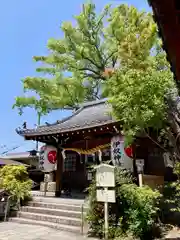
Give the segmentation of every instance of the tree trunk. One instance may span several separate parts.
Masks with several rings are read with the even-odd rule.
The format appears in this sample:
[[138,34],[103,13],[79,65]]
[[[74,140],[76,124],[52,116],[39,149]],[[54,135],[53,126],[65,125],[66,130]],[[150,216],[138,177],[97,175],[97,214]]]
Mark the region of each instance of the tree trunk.
[[172,155],[174,161],[180,161],[180,98],[178,95],[176,90],[175,90],[169,94],[168,95],[166,99],[167,99],[168,113],[168,122],[170,127],[166,129],[167,137],[168,135],[169,145],[169,149]]

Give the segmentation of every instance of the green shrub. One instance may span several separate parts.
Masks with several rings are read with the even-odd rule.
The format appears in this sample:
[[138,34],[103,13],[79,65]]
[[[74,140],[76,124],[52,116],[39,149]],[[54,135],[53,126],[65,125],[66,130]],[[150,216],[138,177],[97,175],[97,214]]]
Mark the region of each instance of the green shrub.
[[[104,204],[96,201],[96,186],[95,179],[94,179],[88,189],[89,194],[88,199],[89,206],[88,209],[87,216],[86,218],[89,225],[89,233],[91,236],[95,236],[99,238],[103,238],[104,233]],[[119,235],[119,228],[117,229],[116,227],[118,224],[119,219],[120,215],[119,216],[117,210],[117,205],[110,202],[109,207],[109,238],[113,238],[118,235]],[[124,170],[115,169],[116,181],[116,185],[117,187],[123,184],[132,183],[132,177],[130,173]]]
[[177,178],[177,180],[173,182],[169,182],[165,183],[163,194],[163,198],[161,202],[162,215],[161,217],[163,222],[167,224],[172,224],[179,225],[180,223],[179,218],[180,220],[180,163],[178,162],[177,162],[174,167],[173,171]]
[[122,218],[124,218],[124,221],[120,221],[126,223],[121,227],[123,228],[127,231],[133,234],[133,236],[138,237],[141,239],[148,239],[148,236],[152,235],[153,228],[155,227],[155,223],[157,219],[157,214],[158,210],[157,206],[159,202],[160,195],[158,191],[154,191],[148,187],[147,186],[143,187],[138,187],[134,184],[124,184],[118,190],[118,194],[120,198],[121,205],[123,205],[122,214]]
[[29,198],[31,195],[31,193],[32,181],[29,179],[27,171],[25,166],[13,166],[7,165],[0,169],[0,180],[1,178],[0,187],[2,189],[4,189],[8,191],[12,197],[12,200],[17,203],[18,203],[22,200]]
[[[129,234],[135,238],[146,239],[150,236],[152,237],[154,228],[156,224],[158,215],[158,207],[160,196],[160,192],[151,190],[148,186],[141,188],[134,184],[132,176],[127,171],[117,168],[115,172],[116,184],[116,204],[109,204],[109,238],[117,238],[121,239]],[[102,238],[103,237],[104,221],[104,207],[103,203],[96,202],[96,188],[94,180],[89,189],[89,210],[87,214],[87,220],[90,228],[89,233],[94,236]]]
[[175,211],[180,212],[180,162],[176,162],[175,166],[174,167],[174,173],[177,177],[177,180],[174,182],[170,184],[171,188],[173,192],[173,194],[171,196],[172,203],[175,204],[173,205],[177,207],[172,208],[172,211]]
[[174,166],[173,173],[177,176],[177,180],[173,182],[169,182],[165,184],[163,194],[164,199],[164,203],[170,206],[170,205],[174,207],[170,208],[171,211],[175,211],[180,212],[180,162],[177,162]]

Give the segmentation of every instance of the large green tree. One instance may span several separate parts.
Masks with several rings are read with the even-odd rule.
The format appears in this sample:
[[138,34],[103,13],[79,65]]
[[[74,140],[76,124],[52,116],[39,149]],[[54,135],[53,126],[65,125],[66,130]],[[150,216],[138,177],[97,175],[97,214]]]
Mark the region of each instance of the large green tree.
[[[106,88],[107,83],[111,70],[118,67],[121,62],[117,59],[118,55],[119,44],[123,45],[127,45],[127,37],[128,31],[141,35],[142,40],[145,32],[151,31],[149,21],[152,22],[152,16],[148,13],[142,12],[138,12],[136,8],[123,5],[113,9],[109,5],[105,6],[101,13],[96,12],[95,4],[90,4],[84,4],[81,13],[74,17],[76,23],[68,22],[62,23],[61,30],[64,35],[61,39],[49,39],[47,46],[50,53],[46,56],[35,56],[33,59],[40,64],[36,69],[41,77],[27,77],[23,79],[24,92],[24,96],[16,97],[16,101],[14,107],[18,107],[21,111],[25,107],[32,107],[43,114],[53,109],[68,107],[74,107],[77,103],[89,100],[99,99],[108,95]],[[134,23],[140,16],[142,22]],[[117,19],[119,21],[118,26],[116,23]],[[156,34],[154,32],[154,39]]]
[[[166,55],[161,46],[161,41],[158,37],[157,32],[157,28],[151,16],[143,20],[144,16],[139,13],[136,9],[131,8],[121,5],[118,9],[114,9],[112,15],[113,21],[110,25],[110,29],[113,29],[113,25],[116,25],[117,29],[121,29],[121,35],[124,35],[123,43],[119,33],[112,35],[112,39],[115,40],[118,47],[117,61],[120,62],[120,67],[114,69],[112,75],[107,83],[108,87],[108,92],[111,97],[111,102],[113,106],[114,113],[117,118],[123,122],[124,129],[127,135],[131,138],[141,131],[145,133],[148,128],[160,129],[167,125],[167,102],[165,101],[165,97],[169,92],[169,90],[175,89],[175,85],[169,64],[166,59]],[[127,21],[125,25],[121,20],[122,16],[119,12],[124,10],[124,16],[132,15],[132,21]]]
[[[133,137],[142,132],[150,137],[147,129],[154,128],[163,133],[163,139],[167,138],[169,145],[173,145],[173,154],[178,156],[178,138],[180,130],[178,121],[176,104],[178,96],[172,74],[164,52],[161,47],[161,42],[158,36],[157,26],[154,22],[151,14],[142,11],[138,11],[135,7],[122,4],[114,8],[107,6],[103,9],[101,13],[97,13],[93,3],[83,5],[83,9],[79,15],[74,17],[76,23],[68,22],[64,22],[61,27],[64,36],[60,39],[50,39],[47,46],[50,53],[46,56],[40,56],[34,57],[35,61],[41,64],[36,70],[41,74],[41,77],[28,77],[23,79],[24,91],[29,93],[16,98],[16,102],[14,106],[19,108],[20,112],[25,107],[33,107],[41,114],[45,114],[53,109],[72,107],[76,106],[80,102],[108,97],[113,107],[113,112],[117,119],[121,121],[128,140],[132,141]],[[155,141],[164,148],[165,147],[156,138]]]
[[[104,24],[107,20],[110,10],[110,6],[105,7],[100,14],[96,14],[95,4],[85,4],[80,14],[74,17],[76,24],[72,24],[72,22],[65,22],[61,25],[61,29],[64,35],[62,39],[50,39],[47,45],[49,52],[49,56],[38,56],[34,57],[35,61],[41,64],[36,70],[43,75],[40,77],[26,77],[23,82],[25,92],[28,91],[28,95],[21,96],[16,98],[15,106],[21,110],[25,107],[32,107],[43,114],[52,109],[68,107],[73,107],[80,102],[101,98],[103,92],[102,88],[103,84],[106,79],[103,75],[104,71],[107,67],[113,67],[116,61],[115,57],[116,49],[108,45]],[[29,97],[29,93],[30,91],[33,95]]]
[[[113,112],[117,119],[118,119],[122,122],[127,142],[131,142],[137,134],[144,134],[165,151],[170,152],[175,160],[180,160],[180,149],[179,145],[180,127],[179,111],[178,106],[180,101],[178,95],[178,93],[169,64],[167,61],[165,52],[162,49],[162,41],[158,38],[157,27],[151,16],[145,19],[142,13],[140,13],[135,9],[122,5],[112,11],[112,17],[113,20],[110,24],[110,29],[114,29],[113,25],[116,25],[116,29],[121,29],[121,33],[112,34],[112,38],[116,43],[118,47],[117,62],[120,62],[120,67],[113,69],[113,74],[107,83],[107,89],[110,97],[110,101],[113,107]],[[125,20],[128,15],[134,16],[129,20],[122,22],[121,19]],[[152,130],[157,133],[152,137]],[[122,43],[122,38],[120,37],[123,33],[124,38]],[[121,15],[124,10],[124,16]]]

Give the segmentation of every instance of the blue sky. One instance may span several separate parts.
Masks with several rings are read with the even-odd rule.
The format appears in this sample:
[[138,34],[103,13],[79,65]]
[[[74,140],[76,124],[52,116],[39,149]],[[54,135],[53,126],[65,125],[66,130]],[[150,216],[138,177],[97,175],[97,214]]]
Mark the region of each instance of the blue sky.
[[[36,65],[32,60],[32,56],[37,55],[42,55],[47,53],[46,45],[49,38],[54,37],[56,38],[61,37],[60,25],[63,21],[72,19],[72,15],[78,14],[80,10],[83,0],[72,0],[68,1],[58,0],[33,0],[29,1],[21,0],[5,0],[7,1],[2,1],[0,11],[0,28],[1,32],[0,45],[0,51],[1,55],[0,59],[1,73],[0,87],[1,91],[0,98],[0,108],[1,112],[0,127],[0,152],[4,151],[2,145],[6,145],[10,148],[19,145],[23,146],[18,150],[21,151],[26,150],[33,147],[33,142],[24,142],[23,138],[17,135],[15,131],[15,128],[20,126],[26,120],[29,127],[33,127],[37,120],[35,112],[31,109],[27,109],[23,115],[24,116],[19,116],[17,110],[12,110],[12,106],[14,102],[14,97],[22,94],[22,86],[21,79],[26,76],[35,76],[36,74],[35,69]],[[118,4],[125,3],[134,5],[140,9],[150,10],[146,0],[134,0],[124,1],[118,0],[114,1],[100,0],[94,0],[100,10],[105,4],[110,3]],[[43,118],[43,121],[53,122],[66,116],[67,112],[58,111],[52,113],[48,116]]]

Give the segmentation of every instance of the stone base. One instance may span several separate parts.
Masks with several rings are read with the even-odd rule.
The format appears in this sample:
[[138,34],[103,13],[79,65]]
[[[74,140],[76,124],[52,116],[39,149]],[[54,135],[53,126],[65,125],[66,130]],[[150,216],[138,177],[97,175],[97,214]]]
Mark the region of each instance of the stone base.
[[44,182],[53,182],[54,173],[52,172],[50,173],[45,173],[44,176]]
[[[49,182],[47,183],[47,187],[46,191],[49,192],[55,192],[56,190],[56,182]],[[43,192],[45,191],[45,182],[41,182],[40,185],[40,191]]]

